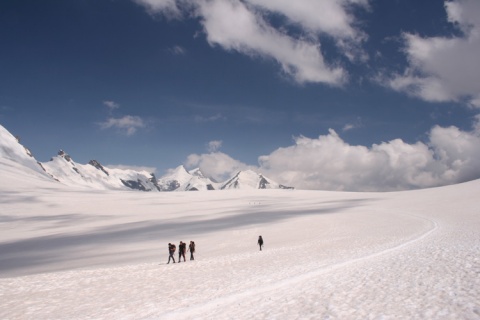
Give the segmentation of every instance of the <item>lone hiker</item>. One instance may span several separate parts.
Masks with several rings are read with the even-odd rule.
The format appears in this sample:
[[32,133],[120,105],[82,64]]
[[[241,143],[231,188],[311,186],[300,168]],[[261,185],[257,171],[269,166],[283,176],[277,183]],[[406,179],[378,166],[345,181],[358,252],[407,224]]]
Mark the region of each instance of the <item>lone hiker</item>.
[[262,236],[260,235],[258,239],[258,242],[257,242],[260,248],[260,251],[262,251],[262,247],[264,243]]
[[195,245],[194,241],[190,241],[189,247],[187,253],[189,250],[190,254],[190,260],[194,260]]
[[181,258],[183,255],[184,261],[185,262],[186,262],[185,257],[186,247],[186,243],[184,243],[181,241],[180,240],[179,249],[179,263],[181,262]]
[[173,260],[173,263],[175,263],[174,254],[176,250],[176,248],[174,244],[169,243],[168,246],[169,254],[169,258],[167,264],[169,264],[171,259]]

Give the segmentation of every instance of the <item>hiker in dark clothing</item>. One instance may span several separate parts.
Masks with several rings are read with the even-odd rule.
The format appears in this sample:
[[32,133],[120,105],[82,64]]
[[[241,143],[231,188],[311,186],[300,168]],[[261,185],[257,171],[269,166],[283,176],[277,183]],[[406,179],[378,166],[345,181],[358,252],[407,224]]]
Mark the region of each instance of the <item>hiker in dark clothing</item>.
[[171,259],[173,260],[173,263],[175,263],[174,254],[176,250],[176,248],[174,244],[169,243],[168,246],[169,254],[169,258],[167,264],[169,264]]
[[185,262],[186,262],[185,257],[186,247],[186,243],[184,243],[181,241],[180,240],[179,249],[179,263],[181,262],[181,258],[183,255],[184,261]]
[[258,241],[259,242],[257,242],[260,248],[260,251],[262,251],[262,247],[264,242],[262,236],[259,236]]
[[194,241],[190,241],[189,247],[187,253],[189,250],[190,254],[190,260],[194,260],[195,245]]

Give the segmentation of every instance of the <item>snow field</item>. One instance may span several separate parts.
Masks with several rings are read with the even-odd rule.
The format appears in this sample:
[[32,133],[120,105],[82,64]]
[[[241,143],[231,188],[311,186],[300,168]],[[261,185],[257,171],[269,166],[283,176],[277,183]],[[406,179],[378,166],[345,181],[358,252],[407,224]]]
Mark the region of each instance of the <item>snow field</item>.
[[[480,220],[477,197],[480,181],[442,188],[394,193],[353,193],[281,190],[196,192],[154,194],[134,192],[93,192],[59,188],[52,183],[51,188],[31,189],[27,187],[6,188],[20,182],[13,180],[1,186],[0,247],[0,319],[379,319],[480,319]],[[196,260],[174,264],[168,264],[167,243],[172,242],[178,246],[179,240],[197,243]],[[265,238],[265,249],[259,253],[256,243],[259,234]]]

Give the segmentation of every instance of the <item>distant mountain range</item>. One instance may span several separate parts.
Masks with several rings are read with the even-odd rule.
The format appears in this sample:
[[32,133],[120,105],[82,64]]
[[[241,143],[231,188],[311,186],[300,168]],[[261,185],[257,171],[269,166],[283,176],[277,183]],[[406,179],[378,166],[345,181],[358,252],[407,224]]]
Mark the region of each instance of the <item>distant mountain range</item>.
[[48,162],[38,162],[29,150],[22,145],[18,141],[10,132],[0,125],[0,160],[0,164],[5,165],[8,161],[12,161],[58,182],[68,186],[102,190],[132,190],[161,192],[184,191],[228,190],[235,189],[243,190],[248,189],[294,189],[277,183],[263,175],[250,170],[242,171],[224,182],[215,182],[204,175],[198,168],[188,171],[184,166],[180,166],[163,176],[157,179],[153,173],[126,169],[108,168],[102,165],[96,160],[92,160],[87,164],[77,164],[65,151],[61,150]]

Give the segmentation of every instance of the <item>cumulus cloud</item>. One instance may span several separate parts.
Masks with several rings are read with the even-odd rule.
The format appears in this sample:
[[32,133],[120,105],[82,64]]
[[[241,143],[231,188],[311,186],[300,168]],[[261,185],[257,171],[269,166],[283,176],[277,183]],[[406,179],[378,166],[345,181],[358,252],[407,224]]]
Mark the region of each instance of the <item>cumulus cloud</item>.
[[260,15],[249,9],[243,2],[235,1],[213,0],[215,1],[200,1],[197,11],[201,17],[208,42],[212,45],[218,45],[227,50],[234,50],[248,55],[272,58],[280,64],[283,71],[299,82],[320,82],[332,84],[341,84],[346,77],[343,68],[327,66],[321,52],[319,43],[293,38],[277,30],[265,22]]
[[251,169],[255,169],[255,168],[235,159],[224,153],[215,151],[207,154],[192,154],[188,156],[185,162],[185,166],[190,168],[194,168],[198,167],[205,175],[217,181],[224,181],[232,176],[236,173],[241,170]]
[[250,3],[264,8],[272,12],[276,12],[285,16],[293,23],[300,25],[305,29],[317,33],[325,33],[335,37],[344,38],[357,38],[362,36],[353,26],[355,18],[346,11],[347,6],[354,3],[368,6],[368,1],[331,0],[325,0],[321,1],[315,0],[298,0],[294,1],[288,0],[246,0]]
[[313,0],[299,0],[295,1],[285,0],[247,0],[249,3],[268,11],[280,14],[286,17],[290,23],[301,27],[306,32],[322,35],[327,35],[334,39],[341,52],[351,60],[355,60],[359,58],[364,61],[366,55],[359,45],[367,38],[365,33],[361,31],[356,24],[354,16],[349,13],[349,9],[352,5],[361,6],[368,8],[368,0],[325,0],[321,1]]
[[480,55],[480,2],[476,0],[459,0],[446,2],[445,7],[449,21],[456,24],[464,35],[457,37],[423,37],[413,34],[404,34],[405,50],[409,64],[403,74],[397,74],[386,83],[395,90],[401,91],[428,101],[438,102],[455,101],[460,102],[466,100],[470,106],[480,108],[480,65],[477,60]]
[[157,169],[156,167],[141,166],[129,165],[116,164],[116,165],[113,164],[109,164],[105,166],[110,169],[132,170],[137,171],[145,171],[149,173],[155,173]]
[[370,148],[350,145],[343,141],[335,131],[330,130],[329,134],[313,139],[301,136],[296,138],[293,146],[277,149],[272,154],[259,157],[260,170],[282,184],[294,186],[301,189],[348,190],[349,191],[387,191],[423,188],[458,183],[474,179],[480,178],[480,137],[477,130],[470,132],[464,132],[455,127],[444,128],[436,126],[429,133],[429,143],[418,142],[413,144],[409,144],[399,139],[374,145]]
[[138,129],[146,127],[145,123],[141,117],[127,115],[120,118],[116,118],[112,117],[109,118],[105,121],[99,124],[101,129],[106,129],[115,128],[120,130],[128,136],[135,134]]
[[[149,12],[156,12],[176,17],[188,17],[195,16],[200,19],[205,34],[210,45],[217,46],[229,51],[236,51],[249,56],[270,59],[278,63],[284,73],[300,83],[314,82],[332,85],[342,85],[347,79],[347,72],[340,66],[326,62],[322,53],[319,35],[326,35],[334,39],[341,52],[350,59],[364,55],[358,44],[366,37],[355,25],[355,18],[349,13],[349,8],[352,4],[364,6],[368,6],[368,0],[328,0],[323,1],[299,0],[294,2],[285,0],[176,0],[134,0],[138,3],[146,7]],[[288,25],[274,26],[265,17],[272,14],[280,14],[286,17],[289,24],[300,26],[304,34],[295,36],[288,34],[287,29]]]

